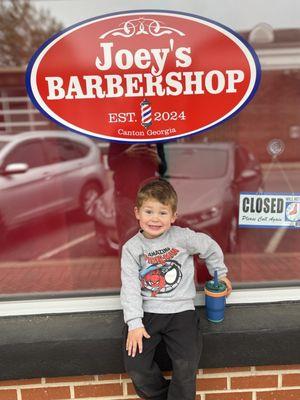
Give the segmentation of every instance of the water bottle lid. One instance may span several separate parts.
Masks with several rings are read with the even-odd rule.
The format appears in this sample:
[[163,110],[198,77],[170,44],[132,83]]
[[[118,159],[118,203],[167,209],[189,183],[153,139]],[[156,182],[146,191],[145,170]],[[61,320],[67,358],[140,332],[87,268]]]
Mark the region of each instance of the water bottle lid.
[[221,281],[218,281],[218,285],[216,287],[214,284],[214,280],[209,280],[211,281],[206,282],[205,286],[207,290],[218,293],[219,292],[223,292],[228,289],[225,283]]

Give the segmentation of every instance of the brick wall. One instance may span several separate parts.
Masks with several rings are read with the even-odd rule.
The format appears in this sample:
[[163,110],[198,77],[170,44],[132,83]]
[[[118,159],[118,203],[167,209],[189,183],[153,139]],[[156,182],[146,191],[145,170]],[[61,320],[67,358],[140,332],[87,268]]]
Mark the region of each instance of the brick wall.
[[[199,370],[197,381],[197,395],[196,400],[300,400],[300,363],[299,365],[255,367],[249,367]],[[137,399],[131,382],[125,374],[104,375],[69,377],[14,380],[0,382],[0,400],[67,400],[71,399],[90,400],[108,400]],[[166,373],[167,378],[171,375]]]

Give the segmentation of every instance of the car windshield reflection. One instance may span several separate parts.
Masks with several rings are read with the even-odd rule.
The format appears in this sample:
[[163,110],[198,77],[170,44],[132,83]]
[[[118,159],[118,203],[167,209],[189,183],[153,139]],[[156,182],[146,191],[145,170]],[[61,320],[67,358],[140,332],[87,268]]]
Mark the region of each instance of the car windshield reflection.
[[168,169],[167,170],[166,177],[192,179],[208,179],[219,178],[225,175],[227,169],[228,159],[228,151],[224,150],[204,148],[202,149],[195,149],[191,148],[187,149],[178,148],[169,148],[166,145],[165,150]]

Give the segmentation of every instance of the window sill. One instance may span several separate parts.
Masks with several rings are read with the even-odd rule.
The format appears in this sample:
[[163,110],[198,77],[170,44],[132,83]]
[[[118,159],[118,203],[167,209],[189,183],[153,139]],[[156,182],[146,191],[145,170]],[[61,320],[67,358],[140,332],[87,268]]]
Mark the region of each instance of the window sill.
[[[121,352],[123,320],[121,310],[70,314],[0,317],[1,336],[0,341],[1,362],[0,379],[8,379],[93,374],[117,373],[124,372]],[[201,331],[203,335],[204,348],[199,367],[204,368],[280,364],[294,364],[300,361],[300,302],[288,302],[286,303],[235,305],[228,305],[224,322],[220,324],[209,323],[205,318],[204,308],[200,306],[201,320]],[[162,369],[171,369],[170,362],[166,356],[165,349],[162,345],[157,356]]]

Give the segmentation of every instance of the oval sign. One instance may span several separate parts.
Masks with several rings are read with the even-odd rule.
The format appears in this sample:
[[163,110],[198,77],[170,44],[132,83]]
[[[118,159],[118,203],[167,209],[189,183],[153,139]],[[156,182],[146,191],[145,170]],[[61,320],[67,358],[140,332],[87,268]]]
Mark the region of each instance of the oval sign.
[[260,80],[260,65],[255,52],[245,40],[230,29],[216,22],[194,15],[170,11],[148,10],[117,13],[94,18],[70,27],[51,38],[39,48],[30,61],[26,74],[26,84],[28,93],[36,107],[51,119],[72,131],[107,140],[134,142],[150,142],[182,137],[207,130],[233,116],[243,108],[254,95]]

